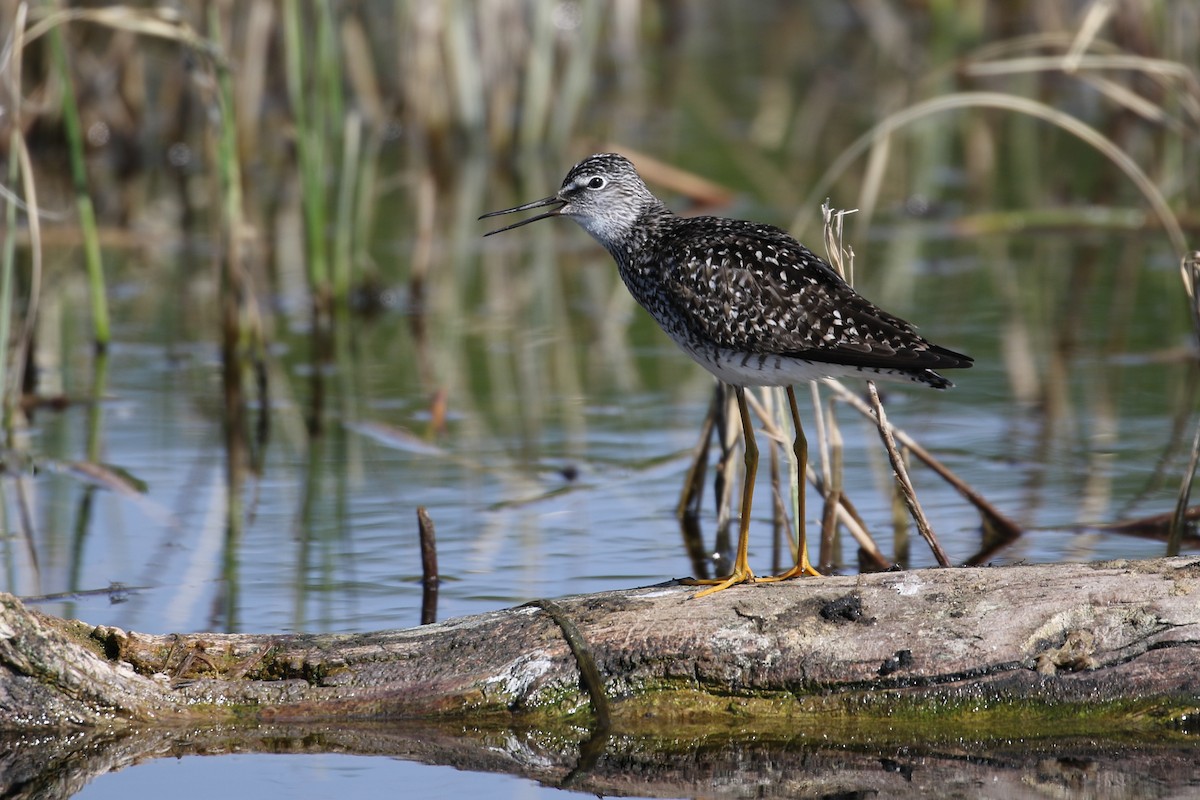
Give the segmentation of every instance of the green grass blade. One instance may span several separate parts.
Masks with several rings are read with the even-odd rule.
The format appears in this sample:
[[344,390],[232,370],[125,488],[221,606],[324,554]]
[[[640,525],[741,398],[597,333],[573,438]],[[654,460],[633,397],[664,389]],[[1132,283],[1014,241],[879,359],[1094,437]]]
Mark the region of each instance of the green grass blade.
[[85,258],[90,289],[95,345],[98,350],[106,350],[110,340],[110,327],[103,264],[94,207],[88,189],[84,150],[85,146],[78,106],[61,29],[55,28],[49,35],[56,66],[59,71],[63,95],[62,100],[63,121],[68,143],[70,166],[78,214],[83,237]]

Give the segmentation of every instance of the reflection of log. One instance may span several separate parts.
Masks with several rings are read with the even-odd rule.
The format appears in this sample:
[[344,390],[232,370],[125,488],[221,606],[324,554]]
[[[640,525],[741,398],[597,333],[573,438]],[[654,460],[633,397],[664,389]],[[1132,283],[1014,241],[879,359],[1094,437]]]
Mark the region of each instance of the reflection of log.
[[[408,630],[352,635],[146,635],[49,618],[28,611],[12,597],[0,596],[0,715],[7,727],[32,728],[129,720],[159,721],[244,720],[273,721],[463,715],[479,720],[545,722],[589,705],[579,666],[591,662],[601,685],[590,686],[595,701],[610,707],[613,729],[674,728],[692,721],[737,720],[742,727],[830,730],[840,717],[889,715],[893,727],[915,706],[940,713],[971,710],[971,725],[999,726],[1005,720],[1027,735],[1030,719],[1012,720],[1012,701],[1050,713],[1057,706],[1120,700],[1161,723],[1195,706],[1200,689],[1200,560],[1181,558],[1140,562],[897,572],[740,587],[697,601],[689,587],[666,586],[563,599],[544,608],[522,607]],[[1092,721],[1055,722],[1060,736],[1091,731]]]
[[134,731],[92,731],[71,736],[0,738],[0,796],[10,800],[53,800],[72,797],[94,778],[156,758],[237,753],[337,753],[384,756],[478,772],[512,775],[599,796],[757,798],[830,797],[917,798],[933,797],[1187,797],[1200,775],[1194,744],[1100,746],[1093,738],[1072,740],[957,740],[915,745],[865,741],[831,743],[826,737],[765,737],[726,729],[703,736],[646,737],[614,734],[580,741],[577,732],[548,735],[538,730],[482,731],[471,726],[392,721],[385,723],[222,725],[206,728],[163,726]]

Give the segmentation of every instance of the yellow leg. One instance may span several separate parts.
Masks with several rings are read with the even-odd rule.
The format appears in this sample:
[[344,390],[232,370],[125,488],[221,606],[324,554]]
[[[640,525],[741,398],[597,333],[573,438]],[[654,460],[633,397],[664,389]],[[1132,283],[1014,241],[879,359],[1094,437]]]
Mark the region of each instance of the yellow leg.
[[759,456],[757,445],[744,393],[744,387],[734,387],[743,429],[745,448],[745,471],[739,523],[739,537],[733,571],[727,578],[712,581],[696,580],[689,582],[699,584],[716,584],[694,595],[697,598],[718,592],[737,584],[754,581],[755,579],[748,562],[748,543],[753,491]]
[[819,576],[820,574],[810,563],[807,548],[806,525],[806,477],[808,458],[808,444],[803,430],[794,389],[790,384],[786,390],[796,435],[793,448],[797,461],[798,468],[796,520],[798,532],[797,559],[794,567],[779,575],[758,579],[762,582],[769,582],[803,576]]

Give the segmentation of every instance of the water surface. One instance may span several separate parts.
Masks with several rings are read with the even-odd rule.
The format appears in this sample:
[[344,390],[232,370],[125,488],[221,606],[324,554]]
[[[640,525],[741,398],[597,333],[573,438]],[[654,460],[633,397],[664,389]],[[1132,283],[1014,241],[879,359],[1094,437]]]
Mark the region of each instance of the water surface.
[[[105,248],[115,334],[99,391],[79,251],[63,244],[50,248],[39,325],[39,393],[70,402],[36,410],[22,447],[31,467],[7,475],[1,586],[46,612],[139,631],[351,632],[417,625],[423,607],[416,509],[426,507],[437,528],[440,620],[570,594],[643,586],[694,573],[674,512],[714,385],[628,297],[608,256],[568,220],[549,221],[484,240],[478,214],[550,194],[573,162],[607,142],[635,149],[727,188],[729,201],[713,211],[783,225],[818,215],[808,191],[847,144],[889,112],[966,80],[947,67],[1022,28],[1022,20],[933,19],[902,10],[895,29],[848,7],[699,3],[674,19],[670,4],[643,9],[632,28],[606,17],[595,70],[559,69],[556,81],[583,80],[578,104],[560,103],[537,146],[497,153],[480,135],[428,139],[396,122],[382,144],[369,235],[358,270],[370,308],[338,318],[332,343],[315,342],[303,267],[302,222],[294,182],[261,180],[265,164],[248,164],[249,221],[270,256],[253,272],[253,291],[266,333],[268,395],[251,392],[250,414],[270,420],[259,463],[231,493],[227,470],[214,231],[209,205],[190,228],[177,224],[179,174],[149,169],[117,185],[141,203],[102,222],[130,234]],[[1036,212],[1090,207],[1143,214],[1146,202],[1107,161],[1062,132],[1003,113],[963,113],[921,122],[894,138],[878,196],[867,193],[866,155],[828,191],[835,207],[869,206],[846,226],[858,288],[887,309],[918,324],[926,337],[977,359],[948,393],[898,386],[885,391],[889,417],[1022,529],[1022,537],[982,559],[993,564],[1155,557],[1165,553],[1162,537],[1128,535],[1105,527],[1171,511],[1191,444],[1198,374],[1189,316],[1171,243],[1155,225],[1044,226]],[[314,754],[165,758],[98,778],[79,793],[92,798],[155,794],[381,795],[409,785],[423,796],[543,797],[554,791],[523,778],[378,757]],[[886,556],[914,568],[935,563],[921,541],[896,542],[889,469],[875,429],[842,403],[832,408],[844,443],[845,487]],[[981,550],[980,514],[930,471],[912,467],[919,498],[946,552],[960,564]],[[1133,123],[1073,82],[1046,80],[1039,95],[1116,137]],[[752,526],[752,566],[765,573],[773,561],[769,486],[764,468]],[[562,2],[553,16],[573,54],[585,48],[572,27],[592,6]],[[1028,213],[1028,225],[982,233],[981,214],[1012,210]],[[755,746],[741,741],[723,763],[738,778],[772,759],[744,757]],[[717,551],[711,481],[700,518],[706,551]],[[692,212],[695,197],[650,179],[673,207]],[[865,749],[854,764],[886,772],[893,756]],[[842,533],[836,571],[856,570],[853,542]],[[543,753],[515,733],[497,752]],[[828,750],[800,761],[837,772]],[[1000,774],[1002,782],[1044,769],[1026,764]],[[1046,758],[1070,773],[1067,745]],[[1138,773],[1115,762],[1095,756],[1119,777]],[[810,492],[808,525],[814,531],[820,506]],[[1087,768],[1046,785],[1090,780]],[[815,414],[805,402],[806,423],[815,448]],[[702,763],[711,744],[700,743],[688,757]],[[1027,91],[1021,80],[983,88]],[[823,252],[815,224],[803,238]]]

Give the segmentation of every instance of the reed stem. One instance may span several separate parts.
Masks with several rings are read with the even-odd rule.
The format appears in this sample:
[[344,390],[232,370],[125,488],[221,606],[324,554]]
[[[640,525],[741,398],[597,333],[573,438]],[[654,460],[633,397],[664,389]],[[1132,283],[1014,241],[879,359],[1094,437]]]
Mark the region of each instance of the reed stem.
[[[320,119],[321,105],[321,92],[312,93],[313,103],[309,103],[302,55],[306,47],[303,37],[298,0],[285,0],[283,7],[286,79],[296,132],[296,144],[299,161],[303,211],[305,224],[308,276],[315,310],[320,316],[327,312],[331,290],[327,250],[326,224],[327,218],[324,175],[326,144]],[[323,47],[318,46],[318,65],[324,65]]]
[[85,144],[81,121],[68,58],[61,28],[56,26],[49,34],[55,64],[60,74],[64,128],[67,139],[70,168],[83,241],[90,292],[95,346],[98,351],[106,350],[110,341],[110,326],[103,264],[99,241],[99,233],[93,203],[89,193],[85,160]]

